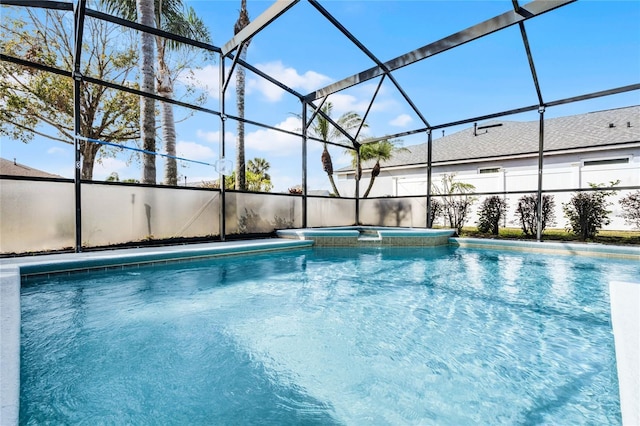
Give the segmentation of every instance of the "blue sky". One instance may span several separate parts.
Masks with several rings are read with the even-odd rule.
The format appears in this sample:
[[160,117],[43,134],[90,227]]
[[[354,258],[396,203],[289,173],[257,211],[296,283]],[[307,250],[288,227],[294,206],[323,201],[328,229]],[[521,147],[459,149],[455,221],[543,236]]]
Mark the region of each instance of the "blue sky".
[[[582,0],[525,22],[545,102],[640,82],[640,1],[600,1]],[[514,26],[399,70],[393,75],[430,123],[435,125],[535,104],[537,99],[518,26]],[[369,68],[374,64],[306,1],[302,0],[252,40],[246,60],[299,92],[305,94]],[[512,9],[511,0],[480,1],[333,1],[320,3],[381,60],[386,61]],[[301,146],[299,138],[253,126],[246,125],[246,158],[262,157],[268,160],[275,191],[282,191],[301,182]],[[290,130],[298,129],[301,104],[297,99],[248,71],[245,118]],[[2,157],[67,177],[73,174],[73,149],[59,142],[37,139],[28,144],[7,140],[2,140]],[[422,123],[388,78],[382,86],[368,119],[367,135],[379,136],[423,127]],[[200,161],[214,163],[218,160],[220,124],[218,117],[197,113],[178,124],[178,155]],[[221,46],[233,36],[233,25],[238,15],[240,1],[200,1],[188,1],[208,26],[215,45]],[[330,96],[336,116],[351,110],[364,114],[379,81],[375,79]],[[546,116],[557,116],[631,105],[640,104],[640,93],[634,92],[549,109]],[[138,178],[141,174],[138,162],[128,162],[129,155],[119,154],[96,165],[94,180],[102,180],[115,171],[122,178]],[[219,111],[218,63],[206,63],[194,73],[199,87],[208,92],[206,107]],[[329,183],[320,165],[321,144],[309,143],[309,189],[329,189]],[[211,167],[183,163],[179,170],[183,181],[196,182],[215,179],[217,175]],[[226,158],[234,159],[236,124],[228,120]],[[335,169],[349,165],[350,157],[343,148],[331,148]],[[255,18],[270,6],[271,2],[247,0],[250,17]],[[225,97],[227,113],[236,115],[233,79]],[[425,142],[425,134],[402,138],[402,145],[407,146]],[[535,120],[538,114],[530,113],[506,118],[514,120]],[[187,112],[177,107],[176,117],[185,117]],[[158,180],[162,180],[162,163],[158,161]]]

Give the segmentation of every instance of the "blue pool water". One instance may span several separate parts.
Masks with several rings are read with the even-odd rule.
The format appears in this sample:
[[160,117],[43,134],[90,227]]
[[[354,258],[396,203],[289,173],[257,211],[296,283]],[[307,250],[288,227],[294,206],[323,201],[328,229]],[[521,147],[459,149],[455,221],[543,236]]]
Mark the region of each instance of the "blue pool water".
[[419,249],[313,249],[149,267],[29,280],[23,286],[20,424],[346,424],[621,424],[607,282],[640,277],[638,262],[444,247]]

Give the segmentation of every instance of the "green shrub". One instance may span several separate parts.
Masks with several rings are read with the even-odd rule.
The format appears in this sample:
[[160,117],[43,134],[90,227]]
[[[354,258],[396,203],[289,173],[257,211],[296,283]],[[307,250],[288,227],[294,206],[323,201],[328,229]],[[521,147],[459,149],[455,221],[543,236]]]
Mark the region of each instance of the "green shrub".
[[[568,230],[572,232],[581,240],[593,239],[601,227],[610,223],[608,216],[611,212],[606,207],[612,204],[606,201],[607,197],[614,194],[617,191],[608,191],[601,190],[589,192],[580,192],[574,195],[568,203],[563,203],[563,210],[569,222]],[[591,188],[599,188],[603,185],[595,185],[590,183]],[[612,186],[618,183],[616,181]]]
[[640,230],[640,190],[638,190],[621,199],[619,202],[623,210],[622,217],[624,218],[626,223]]
[[455,229],[459,235],[471,209],[471,205],[475,202],[477,198],[471,195],[475,189],[474,185],[467,183],[455,181],[455,174],[443,174],[441,181],[442,189],[433,184],[433,193],[437,195],[441,195],[443,215],[448,226]]
[[[522,196],[518,201],[518,204],[516,210],[521,228],[525,236],[537,236],[538,224],[538,203],[536,194],[530,194]],[[549,225],[553,225],[555,222],[555,216],[554,211],[555,203],[553,195],[542,195],[542,222],[541,233]]]
[[439,201],[435,199],[432,198],[431,201],[430,209],[429,222],[427,225],[428,228],[432,228],[435,221],[437,217],[438,217],[442,214],[443,208],[443,204]]
[[506,202],[500,196],[492,196],[484,199],[479,209],[479,217],[478,230],[482,233],[490,233],[498,236],[500,220],[504,218],[506,212],[507,206]]

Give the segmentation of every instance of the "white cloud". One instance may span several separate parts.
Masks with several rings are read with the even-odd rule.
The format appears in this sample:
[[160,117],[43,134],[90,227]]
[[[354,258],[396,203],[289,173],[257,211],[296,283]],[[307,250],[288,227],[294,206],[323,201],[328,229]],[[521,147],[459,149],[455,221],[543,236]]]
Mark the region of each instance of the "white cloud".
[[[101,160],[94,163],[93,178],[95,180],[103,180],[107,178],[111,173],[115,172],[120,174],[120,171],[127,170],[128,166],[126,162],[115,158],[102,158]],[[119,177],[122,179],[122,176]]]
[[176,150],[177,156],[197,161],[211,159],[215,157],[215,153],[210,147],[200,144],[193,142],[183,141],[179,141],[176,145]]
[[[274,155],[283,156],[294,155],[301,152],[301,137],[295,136],[269,129],[261,129],[247,134],[245,138],[245,144],[246,148],[264,152],[269,152]],[[275,126],[273,126],[284,130],[297,131],[301,128],[301,123],[299,118],[292,116]]]
[[413,121],[411,117],[409,115],[405,114],[401,114],[394,119],[389,122],[390,125],[399,127],[403,127],[409,124]]
[[67,151],[65,149],[58,147],[52,147],[47,150],[47,154],[55,155],[56,154],[65,154]]
[[[299,74],[297,70],[291,67],[287,67],[280,61],[275,61],[262,64],[257,64],[256,67],[267,74],[290,88],[304,92],[309,92],[325,85],[331,81],[330,78],[314,71],[307,71],[303,74]],[[281,88],[262,78],[256,77],[247,80],[247,93],[249,94],[255,91],[260,93],[270,102],[276,102],[280,100],[285,92]]]
[[288,170],[277,169],[268,170],[271,177],[271,181],[274,185],[273,192],[283,192],[288,193],[288,189],[297,185],[301,185],[301,178],[299,177],[292,176]]
[[[362,115],[365,113],[370,104],[376,89],[376,85],[364,85],[367,87],[357,88],[350,93],[335,93],[329,96],[329,100],[333,106],[333,114],[337,117],[347,112],[354,111]],[[386,91],[381,89],[373,103],[370,111],[377,112],[391,111],[398,106],[398,102],[390,98],[386,97]],[[316,104],[319,105],[319,100]]]
[[[196,133],[197,137],[204,140],[204,141],[218,145],[220,141],[220,131],[205,131],[199,129]],[[225,138],[227,141],[235,139],[235,135],[231,132],[225,132]]]
[[351,166],[353,158],[352,155],[346,152],[344,152],[337,156],[332,156],[333,163],[334,167],[334,170],[347,166]]

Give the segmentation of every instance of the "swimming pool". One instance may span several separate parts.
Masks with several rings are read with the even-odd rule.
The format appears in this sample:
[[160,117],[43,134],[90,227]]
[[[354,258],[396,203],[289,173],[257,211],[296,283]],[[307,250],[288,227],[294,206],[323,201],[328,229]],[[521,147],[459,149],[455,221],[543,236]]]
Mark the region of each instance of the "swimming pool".
[[22,286],[22,353],[20,408],[20,423],[88,423],[259,424],[548,423],[621,423],[607,285],[611,279],[630,280],[640,275],[640,265],[632,261],[445,247],[436,248],[309,249],[125,270],[30,279]]

